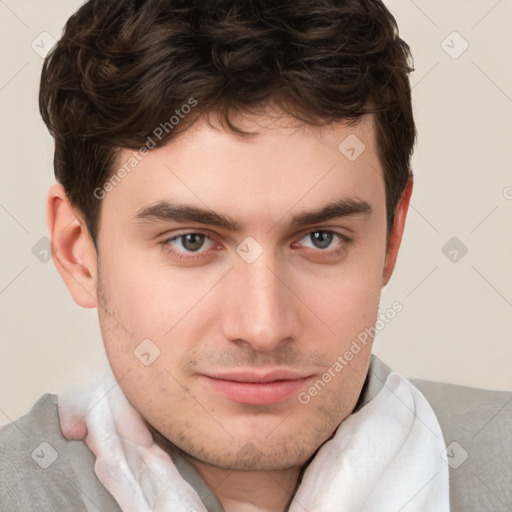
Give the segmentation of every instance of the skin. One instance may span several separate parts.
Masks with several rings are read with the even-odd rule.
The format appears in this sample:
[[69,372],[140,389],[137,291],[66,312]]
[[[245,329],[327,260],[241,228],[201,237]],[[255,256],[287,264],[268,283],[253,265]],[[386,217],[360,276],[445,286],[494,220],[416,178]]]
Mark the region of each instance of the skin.
[[[260,134],[251,138],[242,138],[200,121],[164,147],[150,151],[131,173],[103,198],[96,251],[79,213],[72,208],[60,184],[53,187],[48,195],[48,224],[57,251],[53,261],[76,302],[83,307],[97,307],[102,334],[110,364],[124,393],[149,424],[186,453],[227,511],[284,511],[294,490],[302,466],[354,408],[368,370],[371,342],[308,404],[300,403],[296,394],[282,402],[268,405],[241,404],[220,394],[202,375],[216,371],[289,369],[310,377],[300,389],[307,390],[348,348],[357,335],[376,322],[381,289],[391,277],[402,235],[413,182],[409,183],[396,210],[395,222],[387,240],[384,181],[376,147],[373,118],[367,117],[351,128],[339,122],[322,128],[302,125],[283,117],[256,115],[241,117],[237,123]],[[161,201],[176,201],[222,214],[243,225],[239,231],[197,222],[137,217],[139,213]],[[334,200],[364,201],[372,210],[296,227],[290,221],[296,214],[321,209]],[[366,150],[352,163],[337,148],[350,133],[365,143]],[[147,367],[133,353],[142,340],[150,338],[161,354]],[[250,235],[263,250],[254,262],[248,264],[235,250]],[[196,253],[182,239],[168,240],[186,232],[210,235]],[[309,233],[321,231],[329,244],[319,247]],[[119,159],[120,166],[133,152],[122,150]],[[345,238],[324,233],[331,230]]]

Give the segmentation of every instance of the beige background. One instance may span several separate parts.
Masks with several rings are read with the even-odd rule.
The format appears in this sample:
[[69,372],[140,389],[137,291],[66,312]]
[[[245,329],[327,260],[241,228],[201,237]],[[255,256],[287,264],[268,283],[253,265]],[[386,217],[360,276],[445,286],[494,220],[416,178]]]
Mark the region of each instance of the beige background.
[[[398,300],[405,309],[379,334],[374,351],[386,362],[405,375],[495,389],[512,389],[512,286],[510,219],[512,210],[512,115],[511,21],[512,7],[511,1],[425,0],[394,0],[387,3],[399,22],[402,36],[413,48],[416,68],[412,81],[419,140],[414,157],[415,189],[404,241],[395,276],[382,296],[382,311]],[[44,210],[46,192],[52,181],[52,142],[38,114],[37,89],[42,57],[50,36],[58,38],[65,21],[81,2],[66,0],[0,0],[0,30],[2,61],[0,69],[1,155],[0,219],[2,234],[2,249],[0,272],[0,315],[1,337],[0,374],[0,424],[23,414],[44,391],[60,391],[87,377],[104,359],[95,310],[83,310],[73,303],[51,262],[42,263],[31,250],[46,233]],[[457,237],[469,250],[454,263],[441,250],[452,237]]]

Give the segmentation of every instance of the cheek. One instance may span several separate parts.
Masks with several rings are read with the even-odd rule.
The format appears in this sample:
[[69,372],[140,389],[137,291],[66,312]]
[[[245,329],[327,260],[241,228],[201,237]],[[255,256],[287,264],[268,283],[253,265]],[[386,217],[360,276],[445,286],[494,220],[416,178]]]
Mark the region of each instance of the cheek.
[[339,344],[343,344],[374,324],[377,314],[381,290],[382,275],[385,253],[385,241],[379,238],[360,246],[351,253],[349,258],[337,267],[322,270],[317,275],[311,276],[308,280],[309,295],[311,302],[311,307],[324,322],[334,331]]
[[127,246],[123,251],[123,239],[110,239],[109,247],[105,251],[105,258],[100,259],[100,274],[108,304],[114,311],[133,338],[156,336],[160,338],[172,328],[186,312],[194,298],[200,291],[199,287],[190,285],[190,280],[186,274],[172,269],[160,260],[155,263],[154,258],[147,255],[153,256],[158,249],[153,247],[150,252]]
[[[105,250],[106,258],[100,260],[99,269],[104,308],[99,308],[100,321],[106,350],[112,365],[118,367],[118,373],[131,368],[138,372],[143,369],[135,357],[141,351],[158,354],[158,358],[151,365],[150,370],[160,367],[174,372],[181,361],[191,357],[208,336],[210,330],[214,329],[218,303],[212,300],[212,291],[226,269],[220,269],[203,272],[166,265],[160,258],[158,262],[150,261],[143,252],[125,251],[130,257],[121,258],[119,248],[123,244],[120,240],[117,245],[112,242],[110,250]],[[148,344],[148,338],[154,345]]]
[[325,302],[325,307],[321,308],[322,318],[334,334],[325,338],[329,345],[327,349],[335,357],[348,349],[353,340],[357,339],[359,335],[374,325],[377,315],[379,303],[379,286],[363,285],[359,282],[350,282],[341,283],[331,295],[329,300]]

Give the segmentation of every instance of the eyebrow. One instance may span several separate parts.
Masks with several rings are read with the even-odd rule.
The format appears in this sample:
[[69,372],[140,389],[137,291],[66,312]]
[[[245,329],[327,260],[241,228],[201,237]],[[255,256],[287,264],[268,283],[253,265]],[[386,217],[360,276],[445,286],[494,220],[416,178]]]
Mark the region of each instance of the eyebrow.
[[[220,214],[208,209],[169,201],[159,201],[140,210],[132,220],[145,223],[160,222],[194,222],[226,229],[233,232],[241,232],[245,228],[244,224],[239,222],[228,215]],[[369,203],[363,200],[351,198],[346,198],[333,201],[318,210],[300,212],[293,217],[289,227],[298,228],[311,224],[321,223],[333,219],[359,215],[369,215],[373,211]]]

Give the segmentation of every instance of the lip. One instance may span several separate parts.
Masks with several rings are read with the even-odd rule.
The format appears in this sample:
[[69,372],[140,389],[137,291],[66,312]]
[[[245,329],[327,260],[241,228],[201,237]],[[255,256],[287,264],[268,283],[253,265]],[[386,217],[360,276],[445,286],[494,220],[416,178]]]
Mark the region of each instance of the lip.
[[245,371],[217,373],[208,375],[201,375],[202,379],[216,391],[233,401],[244,404],[259,405],[270,405],[282,402],[297,394],[312,376],[311,374],[301,374],[287,370],[274,370],[266,373]]

